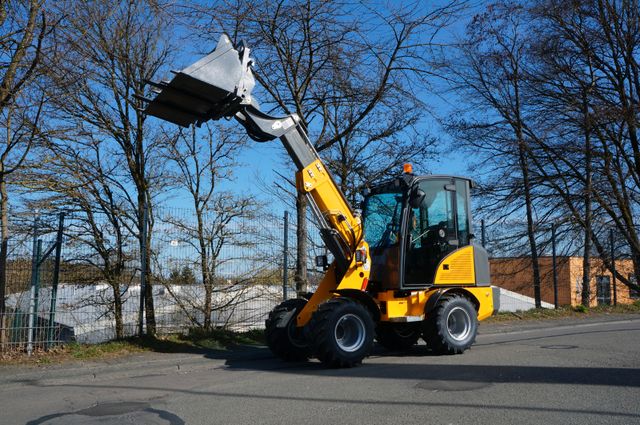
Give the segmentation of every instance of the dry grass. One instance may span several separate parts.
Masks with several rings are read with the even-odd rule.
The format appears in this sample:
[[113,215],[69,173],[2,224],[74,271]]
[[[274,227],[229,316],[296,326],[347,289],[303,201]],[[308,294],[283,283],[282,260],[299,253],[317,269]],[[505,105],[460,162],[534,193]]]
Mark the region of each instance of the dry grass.
[[220,330],[205,331],[195,330],[186,335],[171,335],[155,338],[150,337],[140,338],[132,338],[107,342],[99,344],[83,344],[73,343],[57,346],[48,350],[37,350],[30,357],[23,351],[0,352],[0,364],[46,365],[76,360],[93,360],[114,358],[142,352],[176,353],[185,352],[205,352],[215,350],[226,350],[239,345],[262,345],[264,340],[263,331],[251,331],[242,333]]
[[[206,331],[195,329],[186,335],[177,334],[155,338],[132,338],[91,345],[73,343],[46,350],[38,350],[30,357],[23,351],[0,352],[0,364],[45,365],[60,363],[70,361],[101,360],[119,357],[142,352],[177,353],[183,352],[202,353],[229,349],[239,345],[264,345],[264,331],[258,330],[241,333],[219,330]],[[526,320],[543,320],[569,318],[590,317],[624,314],[640,314],[640,300],[633,304],[613,306],[600,306],[587,309],[582,306],[574,307],[563,307],[556,310],[552,309],[535,309],[523,312],[509,313],[500,313],[486,320],[489,322],[502,322]]]
[[604,315],[619,314],[640,314],[640,301],[637,301],[633,304],[620,304],[616,306],[600,306],[588,308],[581,305],[574,307],[569,307],[565,306],[557,309],[534,309],[526,311],[510,312],[503,312],[489,318],[486,322],[499,322],[519,320],[542,320],[560,318],[564,318],[595,317]]

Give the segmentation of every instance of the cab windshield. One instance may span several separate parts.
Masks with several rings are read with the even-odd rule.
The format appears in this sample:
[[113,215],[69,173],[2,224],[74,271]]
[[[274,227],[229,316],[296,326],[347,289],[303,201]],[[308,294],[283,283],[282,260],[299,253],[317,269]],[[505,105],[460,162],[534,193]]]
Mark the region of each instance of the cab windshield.
[[363,212],[365,240],[369,243],[370,248],[374,254],[383,250],[388,247],[398,243],[399,239],[400,223],[402,212],[402,206],[403,200],[401,192],[389,192],[370,195],[366,199]]

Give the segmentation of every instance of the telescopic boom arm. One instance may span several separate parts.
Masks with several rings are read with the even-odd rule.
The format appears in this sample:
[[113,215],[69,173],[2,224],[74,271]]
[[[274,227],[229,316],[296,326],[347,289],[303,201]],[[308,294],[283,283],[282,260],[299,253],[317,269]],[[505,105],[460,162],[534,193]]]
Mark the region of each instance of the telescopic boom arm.
[[249,49],[242,45],[236,50],[227,36],[222,35],[214,51],[190,66],[176,73],[171,80],[158,83],[147,81],[154,87],[155,99],[143,99],[148,102],[145,113],[185,127],[223,118],[234,118],[244,127],[251,138],[259,142],[264,142],[279,138],[296,167],[296,184],[298,192],[306,196],[318,222],[322,238],[334,259],[317,290],[297,317],[297,326],[304,326],[320,303],[345,291],[360,291],[366,289],[371,264],[368,247],[363,238],[362,222],[355,214],[311,143],[297,115],[293,114],[285,117],[273,117],[260,111],[257,103],[250,94],[256,83],[251,69],[252,60],[249,56]]

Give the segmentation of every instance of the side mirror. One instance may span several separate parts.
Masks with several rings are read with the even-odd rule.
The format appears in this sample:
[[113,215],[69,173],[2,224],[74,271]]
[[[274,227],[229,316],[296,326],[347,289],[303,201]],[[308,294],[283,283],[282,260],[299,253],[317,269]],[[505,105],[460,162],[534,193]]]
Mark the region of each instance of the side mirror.
[[323,270],[327,270],[328,268],[328,260],[327,255],[320,255],[315,257],[315,261],[316,267],[321,269]]
[[418,188],[414,188],[411,192],[409,198],[409,204],[411,208],[419,208],[426,196],[425,192],[422,189]]

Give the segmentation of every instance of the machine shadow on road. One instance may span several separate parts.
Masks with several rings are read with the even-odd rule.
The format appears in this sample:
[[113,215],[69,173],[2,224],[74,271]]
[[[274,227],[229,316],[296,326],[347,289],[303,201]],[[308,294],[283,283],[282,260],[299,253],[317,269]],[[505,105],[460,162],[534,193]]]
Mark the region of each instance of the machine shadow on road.
[[[252,370],[277,373],[344,378],[356,377],[361,378],[410,380],[426,380],[448,382],[471,382],[490,385],[498,383],[529,383],[635,387],[640,387],[640,369],[592,367],[524,366],[504,365],[477,365],[430,363],[425,357],[435,357],[422,345],[403,353],[385,353],[377,350],[373,358],[366,359],[361,366],[349,369],[328,369],[316,361],[290,363],[271,357],[259,359],[239,358],[230,357],[225,363],[229,370]],[[407,359],[414,358],[419,361],[404,360],[401,362],[395,361],[401,356]],[[393,361],[384,363],[385,358]]]

